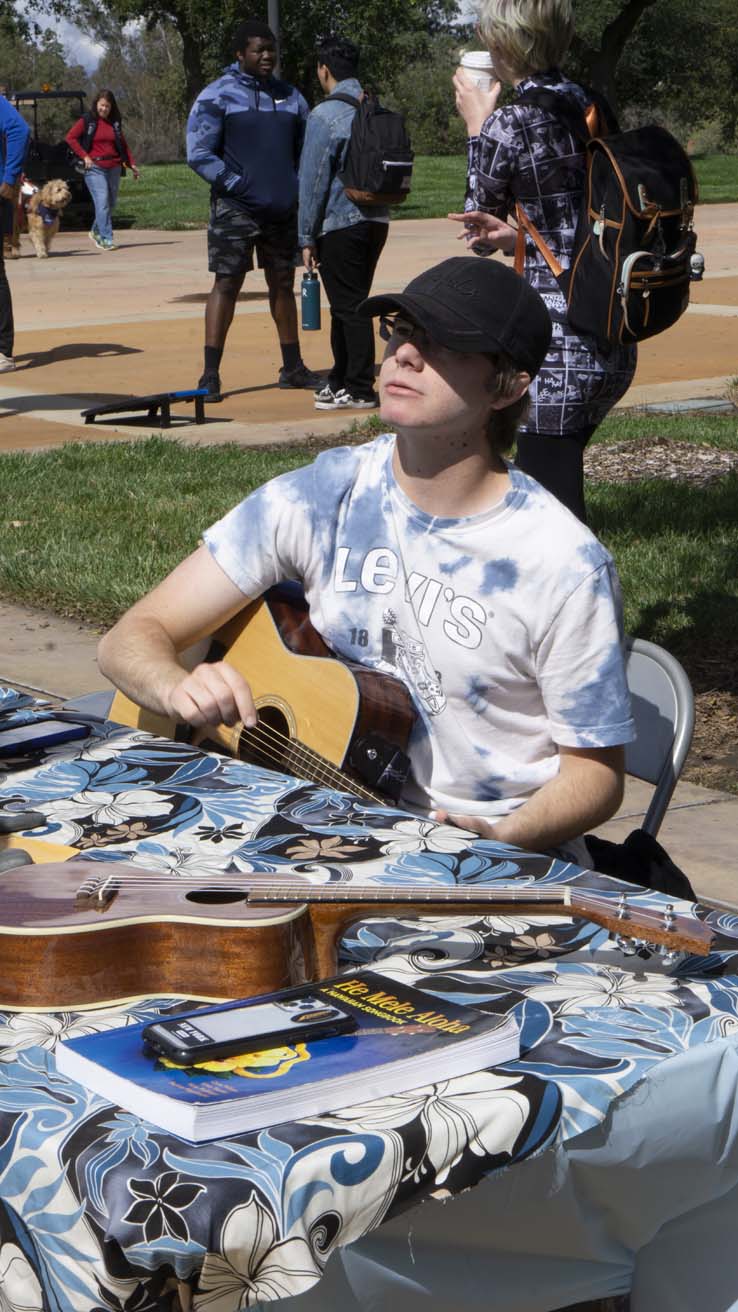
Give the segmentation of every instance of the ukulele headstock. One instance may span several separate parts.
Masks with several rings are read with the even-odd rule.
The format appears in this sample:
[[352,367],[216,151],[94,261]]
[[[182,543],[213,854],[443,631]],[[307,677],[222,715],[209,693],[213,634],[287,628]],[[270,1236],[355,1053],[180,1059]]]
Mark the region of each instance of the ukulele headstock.
[[572,888],[571,909],[574,914],[581,915],[605,928],[614,938],[617,944],[629,955],[637,951],[639,947],[660,948],[669,954],[682,952],[704,957],[710,953],[714,936],[710,928],[694,916],[674,912],[673,903],[667,902],[660,906],[645,906],[634,904],[624,892],[617,900],[602,897],[592,893],[579,894]]

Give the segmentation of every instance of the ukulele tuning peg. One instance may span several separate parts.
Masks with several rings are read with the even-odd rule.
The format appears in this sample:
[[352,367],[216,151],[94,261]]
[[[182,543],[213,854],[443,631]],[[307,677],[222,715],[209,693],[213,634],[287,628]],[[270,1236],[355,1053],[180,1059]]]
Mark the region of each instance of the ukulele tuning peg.
[[639,945],[637,941],[631,938],[624,937],[623,935],[617,934],[614,939],[615,945],[624,955],[629,957],[637,954],[639,950]]
[[678,950],[672,949],[662,944],[657,950],[663,965],[667,967],[671,967],[679,963],[685,954]]
[[674,929],[676,925],[676,918],[674,912],[674,908],[672,903],[667,903],[664,909],[663,916],[663,926],[665,930],[670,931]]

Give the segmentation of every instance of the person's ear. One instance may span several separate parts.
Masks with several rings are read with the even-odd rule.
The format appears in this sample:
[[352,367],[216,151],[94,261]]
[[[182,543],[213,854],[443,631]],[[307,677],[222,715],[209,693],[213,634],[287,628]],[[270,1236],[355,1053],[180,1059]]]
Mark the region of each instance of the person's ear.
[[515,376],[515,380],[504,395],[499,395],[496,399],[491,402],[491,409],[496,410],[500,410],[505,408],[519,400],[529,388],[531,381],[530,375],[526,371],[521,371]]

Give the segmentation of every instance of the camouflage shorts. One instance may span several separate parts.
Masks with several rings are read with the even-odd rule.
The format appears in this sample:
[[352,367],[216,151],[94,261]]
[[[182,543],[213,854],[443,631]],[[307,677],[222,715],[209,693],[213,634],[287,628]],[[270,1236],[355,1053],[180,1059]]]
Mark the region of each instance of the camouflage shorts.
[[293,269],[299,261],[296,214],[282,222],[258,223],[239,206],[226,197],[217,196],[212,199],[208,232],[208,268],[211,273],[238,276],[254,269],[254,250],[259,268]]

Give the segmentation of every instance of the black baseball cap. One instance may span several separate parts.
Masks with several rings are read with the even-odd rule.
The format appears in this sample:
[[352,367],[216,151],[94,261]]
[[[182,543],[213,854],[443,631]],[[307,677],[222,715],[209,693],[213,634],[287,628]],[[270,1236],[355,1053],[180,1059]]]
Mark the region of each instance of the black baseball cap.
[[498,260],[474,256],[450,258],[415,277],[401,293],[372,296],[360,303],[359,312],[367,318],[400,311],[405,313],[436,341],[449,349],[465,353],[506,353],[517,367],[533,376],[538,372],[549,349],[552,327],[549,313],[540,295],[515,271]]

